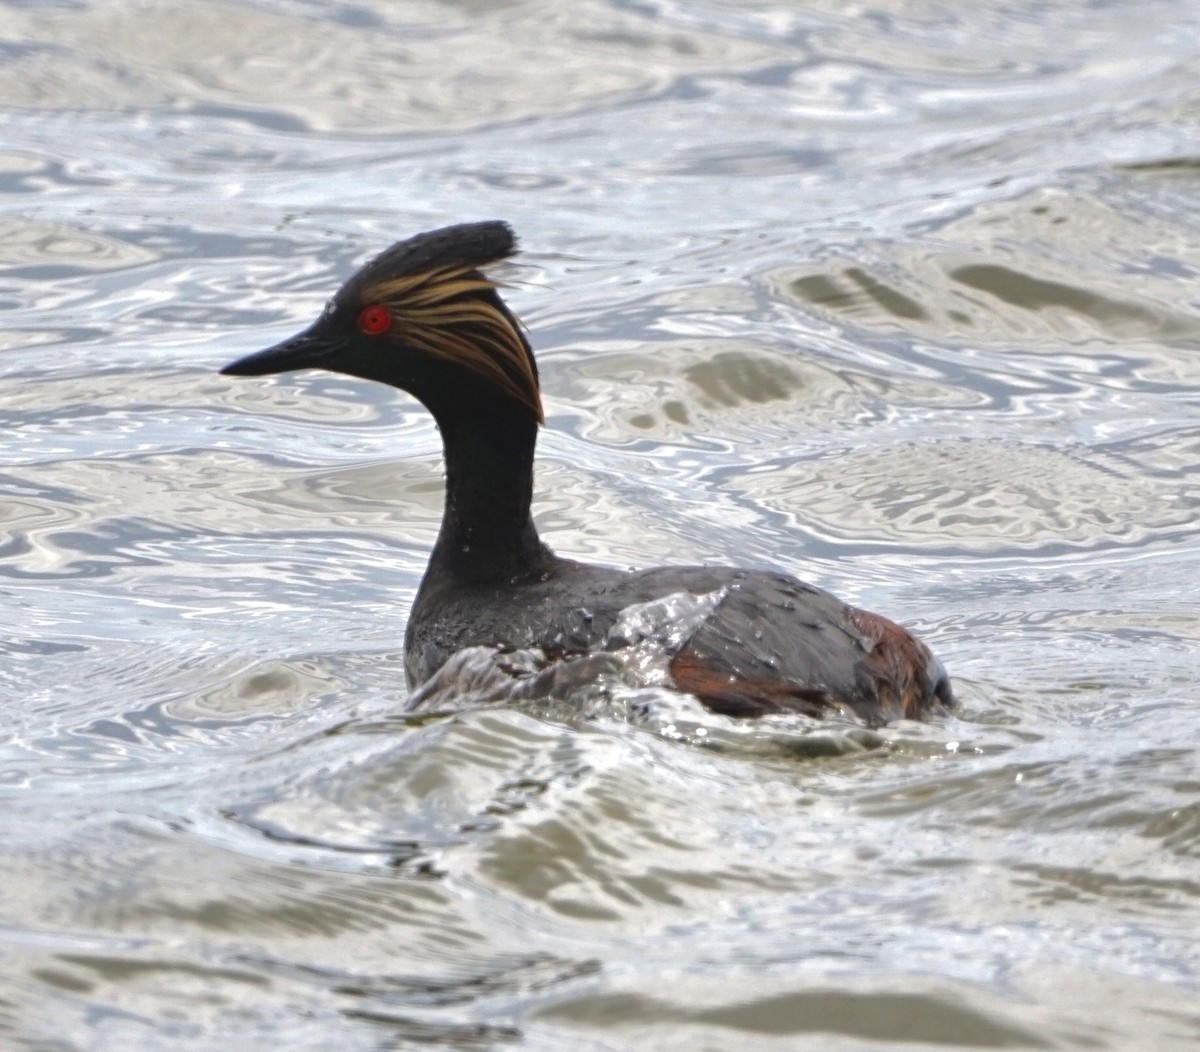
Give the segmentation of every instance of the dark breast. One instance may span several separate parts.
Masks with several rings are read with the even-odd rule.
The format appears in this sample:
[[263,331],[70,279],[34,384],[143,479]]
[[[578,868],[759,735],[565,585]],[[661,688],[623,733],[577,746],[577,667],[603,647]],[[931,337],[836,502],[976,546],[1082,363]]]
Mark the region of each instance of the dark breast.
[[950,685],[939,661],[909,632],[883,617],[848,606],[830,594],[782,574],[708,567],[669,567],[630,573],[558,560],[547,578],[516,585],[469,587],[449,580],[425,580],[415,603],[406,634],[406,667],[411,687],[420,685],[460,648],[477,645],[541,649],[553,658],[566,658],[600,648],[621,646],[622,617],[630,608],[680,593],[709,597],[711,604],[672,645],[668,671],[677,689],[695,695],[709,710],[736,717],[756,717],[771,713],[796,712],[818,715],[834,707],[847,706],[871,726],[904,717],[918,717],[954,704]]

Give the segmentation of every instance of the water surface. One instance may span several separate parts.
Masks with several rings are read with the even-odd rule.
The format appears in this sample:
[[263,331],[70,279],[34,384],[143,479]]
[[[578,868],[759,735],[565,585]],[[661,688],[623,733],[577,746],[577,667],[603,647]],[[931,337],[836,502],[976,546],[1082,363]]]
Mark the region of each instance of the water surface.
[[[14,1048],[672,1049],[1193,1048],[1200,1039],[1200,761],[1195,730],[1200,644],[1200,206],[1200,17],[1187,2],[814,4],[670,2],[168,3],[0,3],[0,564],[3,836],[0,840],[0,1044]],[[948,664],[964,706],[958,717],[866,735],[845,720],[738,725],[640,696],[586,705],[571,696],[404,718],[402,627],[441,513],[440,443],[429,418],[399,393],[325,374],[223,379],[218,366],[304,326],[353,265],[400,237],[447,222],[496,217],[514,224],[525,251],[501,276],[538,349],[548,422],[540,448],[538,524],[559,552],[626,565],[707,559],[783,568],[916,627]]]

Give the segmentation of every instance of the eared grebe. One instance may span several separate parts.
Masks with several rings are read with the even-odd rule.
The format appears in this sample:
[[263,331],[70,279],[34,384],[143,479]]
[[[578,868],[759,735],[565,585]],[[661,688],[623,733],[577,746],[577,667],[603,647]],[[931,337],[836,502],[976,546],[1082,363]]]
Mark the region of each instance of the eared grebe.
[[544,421],[535,361],[519,323],[480,268],[507,258],[517,250],[514,234],[503,222],[481,222],[426,232],[389,248],[347,280],[312,327],[287,341],[229,364],[223,374],[254,376],[315,367],[386,383],[410,393],[432,413],[442,435],[446,465],[445,507],[441,528],[406,627],[405,662],[410,688],[423,683],[455,653],[466,647],[539,648],[552,658],[567,658],[614,645],[610,632],[628,609],[678,594],[705,598],[683,639],[673,639],[667,667],[670,683],[716,712],[741,718],[788,711],[815,714],[845,705],[871,725],[937,711],[954,701],[949,681],[939,661],[909,632],[883,617],[848,606],[825,591],[779,573],[720,567],[665,567],[636,571],[584,564],[558,557],[540,540],[531,518],[532,472],[538,425]]

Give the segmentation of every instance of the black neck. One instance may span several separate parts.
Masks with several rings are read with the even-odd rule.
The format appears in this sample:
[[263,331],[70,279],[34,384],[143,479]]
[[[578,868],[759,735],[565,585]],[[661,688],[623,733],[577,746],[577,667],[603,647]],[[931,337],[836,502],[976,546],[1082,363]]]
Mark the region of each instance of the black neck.
[[446,467],[445,513],[428,570],[473,583],[504,583],[541,573],[553,557],[540,542],[531,518],[534,453],[538,426],[529,409],[502,395],[472,404],[459,401],[453,412],[433,411],[443,438]]

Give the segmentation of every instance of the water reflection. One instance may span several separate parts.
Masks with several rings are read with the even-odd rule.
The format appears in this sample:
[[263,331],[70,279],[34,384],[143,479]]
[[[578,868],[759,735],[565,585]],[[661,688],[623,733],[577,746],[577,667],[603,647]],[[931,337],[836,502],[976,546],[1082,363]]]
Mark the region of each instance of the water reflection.
[[[1,228],[0,596],[9,629],[0,640],[3,952],[0,1044],[24,1047],[652,1048],[941,1045],[1190,1049],[1195,1045],[1196,809],[1196,416],[1195,16],[1173,1],[1095,5],[780,4],[546,3],[123,6],[89,0],[68,6],[8,6],[0,91]],[[550,420],[539,469],[539,524],[561,552],[620,565],[706,560],[781,567],[916,624],[948,663],[965,706],[959,717],[865,736],[848,721],[732,724],[616,676],[601,696],[547,676],[529,696],[480,707],[496,655],[484,655],[478,689],[414,714],[400,671],[402,627],[441,513],[439,439],[419,407],[390,391],[312,374],[232,386],[213,369],[302,325],[354,263],[415,230],[494,215],[515,224],[526,253],[505,277],[538,351]]]

